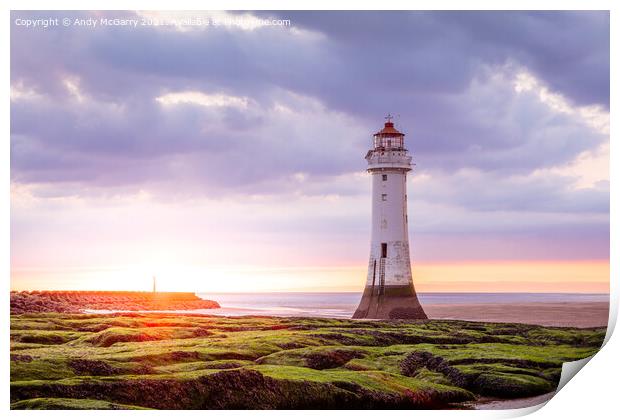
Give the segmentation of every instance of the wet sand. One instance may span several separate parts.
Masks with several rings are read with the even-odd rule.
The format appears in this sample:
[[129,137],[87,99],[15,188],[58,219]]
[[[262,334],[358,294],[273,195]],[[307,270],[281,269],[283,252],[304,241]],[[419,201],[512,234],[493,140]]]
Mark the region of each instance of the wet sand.
[[549,393],[533,397],[508,400],[482,400],[469,404],[464,404],[465,407],[470,407],[479,410],[495,410],[514,409],[532,407],[547,402],[555,395],[555,391]]
[[567,302],[565,303],[521,303],[499,304],[461,304],[457,305],[445,304],[438,304],[424,305],[424,310],[430,319],[452,319],[476,321],[521,323],[563,327],[575,327],[582,328],[608,326],[609,302]]
[[[548,326],[585,328],[608,326],[609,302],[556,302],[552,303],[542,302],[540,303],[486,303],[464,304],[424,304],[423,308],[430,319],[446,319],[491,322],[521,323]],[[221,308],[209,309],[166,311],[182,314],[205,314],[219,316],[261,316],[300,317],[323,317],[347,319],[351,317],[356,305],[344,304],[335,305],[331,304],[325,307],[307,308],[280,307],[262,308],[243,308],[230,306],[223,304]],[[115,312],[110,310],[106,311],[88,310],[85,312],[102,313]]]

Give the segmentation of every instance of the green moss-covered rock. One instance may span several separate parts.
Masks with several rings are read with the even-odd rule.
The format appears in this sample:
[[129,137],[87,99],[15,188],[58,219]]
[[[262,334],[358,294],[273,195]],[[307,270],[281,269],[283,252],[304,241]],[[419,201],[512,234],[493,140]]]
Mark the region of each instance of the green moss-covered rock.
[[34,398],[36,399],[23,400],[11,404],[11,409],[20,410],[39,410],[43,409],[62,410],[114,410],[125,409],[129,410],[144,409],[143,407],[113,403],[106,401],[86,399],[52,398]]
[[244,317],[234,318],[170,314],[44,314],[11,315],[11,401],[13,409],[92,408],[109,409],[148,408],[164,409],[309,408],[437,408],[483,396],[513,398],[543,394],[557,387],[563,362],[587,357],[598,351],[606,329],[549,328],[531,325],[456,321],[379,321],[303,318]]

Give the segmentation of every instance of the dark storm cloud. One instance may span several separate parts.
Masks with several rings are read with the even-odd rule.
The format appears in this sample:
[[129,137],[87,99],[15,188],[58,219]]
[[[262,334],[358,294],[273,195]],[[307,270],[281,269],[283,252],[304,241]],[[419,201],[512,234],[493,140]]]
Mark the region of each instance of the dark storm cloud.
[[[558,114],[539,102],[534,94],[516,95],[509,81],[496,74],[512,75],[523,67],[576,104],[609,105],[609,18],[607,13],[509,13],[281,12],[298,29],[272,28],[244,31],[222,28],[181,32],[158,28],[60,28],[42,31],[12,27],[11,52],[11,77],[13,84],[36,91],[39,97],[12,101],[12,180],[37,183],[69,181],[95,188],[161,182],[221,191],[277,192],[290,186],[290,177],[299,172],[315,177],[338,175],[364,169],[363,154],[385,111],[397,112],[420,168],[449,174],[469,166],[494,175],[526,174],[537,168],[563,164],[607,139],[570,115]],[[188,104],[163,107],[154,99],[169,92],[196,91],[249,98],[248,108],[204,107]],[[78,100],[67,91],[66,78],[76,77],[84,100]],[[22,12],[11,16],[39,16],[47,14]],[[290,115],[275,111],[279,105],[290,109]],[[125,12],[104,12],[108,15],[128,16]],[[99,16],[85,12],[77,15]]]
[[438,91],[452,91],[465,88],[480,62],[498,64],[511,60],[525,66],[542,79],[554,90],[561,92],[579,104],[599,104],[609,107],[609,12],[553,12],[541,11],[519,12],[490,11],[394,12],[357,12],[353,15],[349,12],[294,12],[257,12],[265,16],[276,14],[290,19],[297,25],[327,34],[332,42],[340,45],[339,51],[347,54],[347,58],[361,65],[355,67],[365,74],[382,73],[386,82],[378,86],[400,90],[406,85]]

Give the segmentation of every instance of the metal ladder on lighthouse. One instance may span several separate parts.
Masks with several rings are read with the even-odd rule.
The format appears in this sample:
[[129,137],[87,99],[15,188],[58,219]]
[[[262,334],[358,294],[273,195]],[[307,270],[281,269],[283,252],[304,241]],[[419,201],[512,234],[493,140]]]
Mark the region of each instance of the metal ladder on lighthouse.
[[386,258],[380,258],[379,269],[379,291],[378,296],[383,296],[385,292],[385,270]]

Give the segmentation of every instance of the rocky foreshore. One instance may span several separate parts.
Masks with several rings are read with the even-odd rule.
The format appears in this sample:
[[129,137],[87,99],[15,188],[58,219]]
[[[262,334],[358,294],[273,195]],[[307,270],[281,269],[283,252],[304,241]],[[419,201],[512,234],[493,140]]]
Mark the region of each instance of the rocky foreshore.
[[[557,388],[563,363],[591,356],[598,350],[605,336],[605,328],[577,329],[518,324],[437,320],[419,321],[379,321],[289,317],[225,317],[151,312],[146,313],[82,314],[31,314],[11,315],[10,344],[10,397],[12,409],[341,409],[476,408],[479,403],[535,397],[545,398]],[[520,406],[538,404],[540,400],[516,401]]]
[[114,310],[123,311],[146,310],[178,310],[211,309],[221,307],[216,301],[202,299],[193,293],[181,292],[143,292],[121,291],[25,291],[17,292],[12,290],[10,300],[11,314],[35,313],[44,312],[79,313],[86,309],[97,310]]

